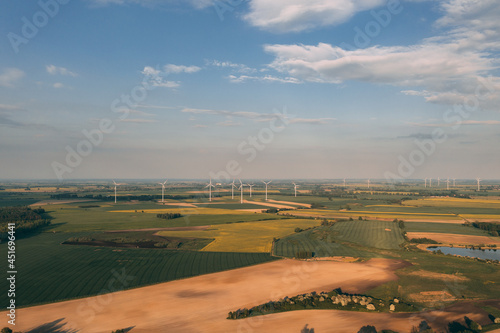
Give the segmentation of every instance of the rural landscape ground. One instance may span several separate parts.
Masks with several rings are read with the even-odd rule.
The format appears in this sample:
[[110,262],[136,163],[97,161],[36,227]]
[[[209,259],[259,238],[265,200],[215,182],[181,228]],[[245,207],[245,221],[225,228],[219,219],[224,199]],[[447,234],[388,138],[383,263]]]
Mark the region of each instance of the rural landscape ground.
[[[384,182],[372,182],[370,188],[362,181],[353,181],[345,186],[340,181],[302,181],[296,196],[290,181],[274,181],[268,191],[268,201],[263,187],[244,188],[243,201],[238,190],[232,191],[230,184],[220,184],[212,190],[211,199],[203,181],[172,181],[167,185],[163,203],[160,188],[154,181],[124,181],[118,186],[116,204],[112,183],[100,181],[75,182],[66,184],[5,182],[1,184],[0,198],[2,230],[1,253],[8,253],[8,222],[16,222],[15,326],[11,329],[20,332],[110,332],[120,329],[131,332],[299,332],[309,329],[319,332],[357,332],[362,326],[373,325],[380,331],[409,332],[424,320],[435,332],[459,332],[470,328],[470,320],[481,324],[483,332],[499,330],[500,304],[500,266],[497,259],[485,259],[443,254],[447,248],[464,249],[497,255],[500,214],[500,185],[485,183],[478,192],[473,183],[464,181],[449,189],[445,186],[426,187],[418,180],[391,187]],[[0,300],[5,309],[9,303],[9,281],[2,278]],[[8,260],[1,260],[0,269],[9,272]],[[359,297],[370,297],[366,304],[354,303]],[[342,303],[341,297],[350,297],[351,303]],[[2,311],[0,315],[5,320],[10,311]],[[230,318],[229,313],[238,313],[238,318]],[[437,245],[444,251],[431,251]]]

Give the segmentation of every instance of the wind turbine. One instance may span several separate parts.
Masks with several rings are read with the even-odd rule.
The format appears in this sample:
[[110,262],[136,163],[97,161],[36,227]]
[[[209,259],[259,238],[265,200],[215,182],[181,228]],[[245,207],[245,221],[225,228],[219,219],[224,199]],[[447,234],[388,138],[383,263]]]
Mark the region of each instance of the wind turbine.
[[450,179],[449,178],[446,180],[447,186],[447,190],[449,190]]
[[215,187],[212,183],[212,181],[210,177],[210,181],[209,183],[206,187],[210,188],[209,189],[209,199],[210,203],[212,200],[211,193],[211,189],[212,187],[216,188]]
[[261,181],[265,184],[265,201],[269,200],[268,199],[267,193],[268,187],[268,186],[272,181],[267,182],[267,184],[265,181]]
[[249,194],[250,192],[250,199],[252,196],[252,187],[256,185],[254,184],[246,184],[249,186],[250,190]]
[[370,179],[367,180],[367,186],[369,190],[370,187]]
[[437,178],[438,184],[438,188],[440,185],[440,177]]
[[113,179],[114,187],[114,195],[115,199],[114,202],[117,203],[117,186],[121,184],[117,184]]
[[346,180],[344,177],[343,182],[344,189],[346,186]]
[[295,183],[293,183],[294,187],[295,197],[297,197],[297,189],[298,185]]
[[240,179],[239,178],[240,186],[241,196],[240,203],[243,203],[243,186],[244,186]]
[[425,180],[425,189],[427,186],[427,178],[425,178],[424,182]]
[[232,192],[232,199],[234,199],[234,188],[236,187],[235,184],[234,178],[232,184],[231,182]]
[[481,179],[479,178],[475,179],[477,180],[477,191],[480,191],[480,183]]
[[432,187],[432,178],[429,178],[429,187]]
[[455,183],[456,179],[453,179],[453,187],[455,187]]
[[157,184],[163,185],[162,186],[162,203],[164,203],[164,195],[165,185],[168,180],[164,180],[166,181],[162,183],[161,182]]

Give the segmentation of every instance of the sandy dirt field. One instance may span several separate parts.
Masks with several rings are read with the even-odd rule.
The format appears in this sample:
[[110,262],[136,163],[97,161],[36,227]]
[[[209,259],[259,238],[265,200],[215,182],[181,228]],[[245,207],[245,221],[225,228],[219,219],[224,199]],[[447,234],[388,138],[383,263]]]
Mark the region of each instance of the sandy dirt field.
[[394,271],[407,265],[403,260],[373,259],[363,263],[350,263],[326,261],[297,261],[287,259],[255,266],[217,273],[94,297],[22,309],[18,309],[16,330],[29,330],[48,323],[59,323],[66,333],[75,328],[79,332],[108,333],[115,329],[133,327],[130,333],[174,332],[298,332],[307,324],[318,332],[352,333],[367,324],[375,325],[379,329],[390,329],[406,332],[414,325],[425,319],[435,327],[461,317],[463,312],[479,322],[486,322],[486,314],[470,307],[465,310],[459,307],[425,314],[384,314],[325,310],[313,310],[289,312],[239,320],[225,320],[229,311],[260,304],[273,299],[313,291],[329,290],[339,287],[348,292],[359,293],[396,278]]
[[269,199],[268,202],[271,202],[276,203],[289,205],[302,206],[309,208],[311,207],[311,204],[306,204],[294,202],[286,201],[278,201]]
[[271,207],[278,208],[283,209],[281,208],[289,209],[293,209],[297,208],[293,206],[289,206],[282,204],[263,202],[257,202],[253,201],[243,200],[243,203],[252,204],[258,205]]
[[412,232],[408,232],[407,235],[409,239],[416,238],[428,238],[439,242],[445,244],[465,244],[469,245],[484,244],[495,244],[500,245],[500,238],[498,237],[479,236],[465,235],[438,233]]

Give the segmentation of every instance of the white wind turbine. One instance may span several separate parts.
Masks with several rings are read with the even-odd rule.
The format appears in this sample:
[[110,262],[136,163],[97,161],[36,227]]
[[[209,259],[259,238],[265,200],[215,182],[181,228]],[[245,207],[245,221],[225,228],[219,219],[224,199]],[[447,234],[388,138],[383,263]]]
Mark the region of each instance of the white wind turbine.
[[214,187],[215,189],[215,185],[212,184],[212,181],[210,177],[210,181],[209,183],[206,187],[210,188],[209,189],[209,200],[211,203],[212,199],[211,192],[211,188]]
[[424,182],[425,180],[425,189],[427,186],[427,178],[425,178]]
[[267,182],[267,184],[265,181],[261,181],[265,184],[265,201],[269,200],[268,199],[267,190],[268,192],[268,186],[272,181]]
[[164,195],[165,185],[168,180],[164,180],[166,181],[162,183],[161,182],[157,184],[160,184],[162,187],[162,203],[164,203]]
[[475,179],[477,180],[477,191],[480,191],[480,183],[481,179],[479,178]]
[[117,186],[122,185],[117,183],[113,180],[114,186],[114,196],[115,198],[114,202],[117,203]]
[[243,186],[244,186],[240,179],[239,180],[240,184],[240,188],[239,188],[241,192],[241,196],[240,203],[243,203]]
[[438,184],[438,188],[440,185],[440,177],[437,178]]
[[429,187],[432,187],[432,178],[429,178]]
[[367,180],[367,186],[369,190],[370,187],[370,179]]
[[449,178],[446,180],[447,186],[447,190],[449,190],[450,179]]
[[250,199],[252,196],[252,187],[256,185],[254,184],[247,184],[247,187],[248,185],[250,189],[249,193]]
[[453,187],[457,186],[456,185],[456,179],[453,179]]
[[293,183],[294,187],[295,197],[297,197],[297,189],[298,185],[295,183]]
[[234,188],[236,187],[235,184],[234,178],[232,184],[231,182],[232,192],[232,199],[234,199]]
[[343,182],[344,189],[346,186],[346,180],[344,177]]

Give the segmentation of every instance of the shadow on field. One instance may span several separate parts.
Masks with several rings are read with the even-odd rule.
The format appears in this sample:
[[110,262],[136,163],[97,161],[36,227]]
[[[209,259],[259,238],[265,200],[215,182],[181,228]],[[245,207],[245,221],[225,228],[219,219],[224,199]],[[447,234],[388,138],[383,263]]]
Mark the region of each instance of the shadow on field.
[[79,331],[78,330],[63,328],[67,324],[66,323],[62,321],[66,318],[63,318],[44,324],[25,332],[28,333],[76,333]]

